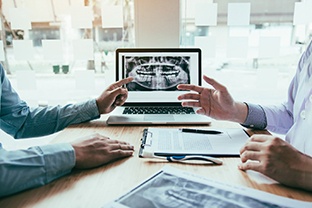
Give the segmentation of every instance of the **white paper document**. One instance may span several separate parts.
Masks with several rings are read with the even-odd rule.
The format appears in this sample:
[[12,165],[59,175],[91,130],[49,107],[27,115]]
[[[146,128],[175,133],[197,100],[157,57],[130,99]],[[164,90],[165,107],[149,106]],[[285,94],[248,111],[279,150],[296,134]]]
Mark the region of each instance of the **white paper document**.
[[161,207],[174,208],[192,208],[196,207],[207,208],[215,207],[220,208],[241,208],[254,207],[269,208],[273,207],[276,208],[285,207],[289,208],[300,207],[311,207],[311,203],[301,201],[279,196],[265,192],[241,186],[236,186],[219,182],[177,169],[167,166],[119,198],[103,206],[103,208],[157,208]]
[[[144,131],[142,138],[142,142],[140,151],[139,155],[141,156],[145,153],[153,153],[158,156],[177,155],[196,155],[219,156],[239,156],[240,149],[246,142],[249,137],[243,129],[212,129],[210,128],[202,129],[183,128],[185,129],[171,128],[154,128],[150,127]],[[193,131],[202,131],[200,132],[195,132]]]

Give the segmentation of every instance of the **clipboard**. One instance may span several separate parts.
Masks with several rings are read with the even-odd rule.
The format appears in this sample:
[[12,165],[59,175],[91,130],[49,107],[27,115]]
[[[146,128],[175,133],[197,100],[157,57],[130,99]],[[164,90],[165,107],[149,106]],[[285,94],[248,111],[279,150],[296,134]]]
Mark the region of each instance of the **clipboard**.
[[143,130],[143,134],[141,139],[141,143],[139,151],[139,157],[143,157],[143,152],[145,148],[145,146],[150,145],[146,143],[148,132],[148,128],[147,128]]
[[249,137],[245,131],[241,128],[231,129],[198,129],[201,131],[217,131],[222,133],[218,134],[209,134],[194,132],[186,132],[181,129],[177,128],[163,128],[151,127],[143,130],[141,141],[141,144],[139,152],[139,157],[144,157],[143,155],[147,153],[152,153],[157,156],[188,155],[199,155],[219,157],[238,157],[240,149],[246,142]]

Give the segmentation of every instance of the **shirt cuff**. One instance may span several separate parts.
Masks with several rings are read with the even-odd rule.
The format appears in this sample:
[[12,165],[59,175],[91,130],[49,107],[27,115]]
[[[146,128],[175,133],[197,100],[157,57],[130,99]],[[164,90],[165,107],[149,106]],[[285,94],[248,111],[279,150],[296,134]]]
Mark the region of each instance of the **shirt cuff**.
[[265,129],[267,125],[266,115],[262,107],[259,105],[247,103],[244,103],[247,105],[248,111],[247,117],[244,123],[242,124],[241,125],[248,128],[259,129]]
[[70,173],[74,166],[76,161],[75,154],[73,147],[68,143],[62,143],[60,144],[54,144],[43,146],[38,147],[42,152],[44,156],[45,163],[46,177],[46,183],[48,183],[60,177]]

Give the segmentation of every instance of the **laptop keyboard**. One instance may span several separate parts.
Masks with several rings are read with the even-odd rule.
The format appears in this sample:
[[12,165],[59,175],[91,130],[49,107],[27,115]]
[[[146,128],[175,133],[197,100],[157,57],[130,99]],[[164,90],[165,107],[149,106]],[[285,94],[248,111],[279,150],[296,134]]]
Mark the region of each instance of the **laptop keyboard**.
[[163,107],[165,106],[159,107],[155,106],[149,107],[143,107],[141,106],[137,107],[133,106],[131,107],[126,107],[123,112],[123,114],[195,114],[194,109],[189,107],[175,106],[169,106]]

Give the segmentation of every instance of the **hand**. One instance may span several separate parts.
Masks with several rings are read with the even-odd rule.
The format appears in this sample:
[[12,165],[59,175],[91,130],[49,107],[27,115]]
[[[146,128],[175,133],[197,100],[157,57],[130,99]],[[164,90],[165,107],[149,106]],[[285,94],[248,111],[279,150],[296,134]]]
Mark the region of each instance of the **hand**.
[[75,151],[76,161],[75,168],[79,169],[83,169],[96,167],[110,162],[120,158],[128,157],[132,155],[134,151],[134,147],[131,145],[125,142],[110,139],[107,137],[97,134],[88,137],[81,140],[73,142],[72,145]]
[[242,147],[240,151],[240,155],[242,163],[238,167],[239,169],[244,170],[254,170],[266,175],[279,182],[289,186],[298,187],[310,190],[312,190],[312,158],[300,152],[288,143],[285,141],[277,137],[269,135],[253,135],[247,143]]
[[197,113],[204,115],[209,116],[216,119],[228,120],[235,121],[240,123],[244,122],[247,116],[247,106],[243,103],[239,102],[235,102],[228,91],[226,87],[214,80],[204,75],[203,79],[214,88],[207,88],[199,86],[188,84],[181,84],[176,87],[180,90],[192,90],[198,93],[187,93],[179,96],[178,99],[181,100],[192,100],[190,101],[186,101],[182,102],[182,106],[198,107]]
[[127,98],[128,94],[128,92],[126,88],[122,88],[122,86],[132,81],[133,79],[132,77],[128,77],[112,84],[96,99],[96,101],[100,114],[103,114],[108,113],[112,111],[117,107],[115,106],[119,106],[123,105]]

